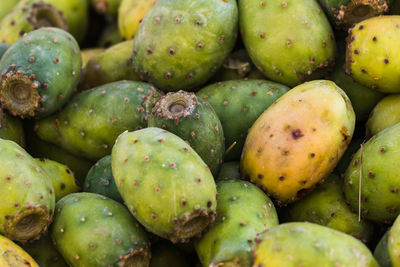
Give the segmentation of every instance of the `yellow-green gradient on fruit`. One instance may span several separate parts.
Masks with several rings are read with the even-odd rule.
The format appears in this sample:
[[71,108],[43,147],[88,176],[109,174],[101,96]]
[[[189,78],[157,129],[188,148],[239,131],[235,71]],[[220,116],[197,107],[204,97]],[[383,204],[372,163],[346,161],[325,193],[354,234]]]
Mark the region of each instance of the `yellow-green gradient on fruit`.
[[368,120],[366,124],[367,136],[372,136],[385,129],[386,128],[391,126],[400,122],[400,94],[395,94],[386,97],[379,102],[372,111]]
[[301,197],[303,193],[325,178],[333,169],[346,149],[351,140],[355,125],[355,115],[349,99],[344,92],[331,81],[318,80],[308,82],[294,88],[281,97],[264,112],[251,127],[245,143],[241,158],[241,172],[243,176],[250,179],[261,187],[281,204],[293,201]]
[[360,22],[353,27],[347,41],[346,60],[346,72],[357,82],[381,92],[390,93],[400,92],[400,47],[397,45],[400,41],[400,16],[383,16],[376,17]]
[[0,10],[0,20],[6,16],[13,8],[15,6],[18,4],[19,0],[2,0]]
[[0,266],[5,267],[16,267],[20,266],[33,267],[40,267],[31,256],[19,246],[7,238],[0,235]]

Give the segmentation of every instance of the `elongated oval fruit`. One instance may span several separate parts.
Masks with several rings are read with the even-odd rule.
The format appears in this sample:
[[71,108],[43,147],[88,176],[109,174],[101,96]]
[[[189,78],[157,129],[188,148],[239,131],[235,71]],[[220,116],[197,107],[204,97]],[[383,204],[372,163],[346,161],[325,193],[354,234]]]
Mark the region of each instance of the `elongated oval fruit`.
[[0,266],[5,267],[23,266],[30,267],[40,267],[31,256],[19,246],[7,238],[0,235]]
[[382,99],[374,108],[371,113],[366,125],[367,136],[372,136],[383,130],[400,122],[400,94],[396,94],[394,95],[390,95]]
[[368,19],[357,24],[353,27],[347,39],[346,60],[346,72],[357,82],[371,88],[381,92],[390,93],[400,92],[400,47],[396,45],[400,40],[400,33],[399,29],[400,21],[400,16],[382,16]]
[[149,231],[174,242],[183,242],[199,234],[215,219],[216,199],[216,186],[210,170],[197,153],[179,137],[162,129],[150,127],[145,129],[132,132],[126,132],[117,139],[112,151],[112,171],[119,191],[130,211]]
[[367,247],[360,241],[350,236],[330,228],[310,223],[286,223],[273,227],[267,231],[260,237],[261,241],[257,246],[254,253],[255,257],[255,261],[253,267],[264,266],[277,266],[281,267],[302,266],[330,266],[353,267],[380,267]]
[[241,159],[241,172],[243,176],[249,178],[258,185],[262,187],[281,204],[287,203],[298,199],[307,191],[327,176],[333,169],[346,149],[351,140],[355,126],[355,115],[349,99],[344,92],[331,81],[318,80],[308,82],[294,88],[280,98],[259,117],[250,130],[245,143]]
[[336,46],[332,29],[325,15],[316,0],[271,0],[267,1],[253,0],[239,0],[240,29],[244,43],[249,54],[254,63],[263,74],[271,80],[291,86],[297,85],[307,80],[322,78],[329,70],[334,61]]

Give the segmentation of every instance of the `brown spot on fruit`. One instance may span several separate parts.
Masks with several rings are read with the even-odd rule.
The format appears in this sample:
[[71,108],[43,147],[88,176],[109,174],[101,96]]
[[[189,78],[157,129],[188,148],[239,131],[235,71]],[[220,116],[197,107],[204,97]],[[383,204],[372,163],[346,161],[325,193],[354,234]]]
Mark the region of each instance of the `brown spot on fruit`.
[[304,135],[300,129],[296,129],[292,131],[292,135],[293,139],[297,140],[298,139],[304,136]]

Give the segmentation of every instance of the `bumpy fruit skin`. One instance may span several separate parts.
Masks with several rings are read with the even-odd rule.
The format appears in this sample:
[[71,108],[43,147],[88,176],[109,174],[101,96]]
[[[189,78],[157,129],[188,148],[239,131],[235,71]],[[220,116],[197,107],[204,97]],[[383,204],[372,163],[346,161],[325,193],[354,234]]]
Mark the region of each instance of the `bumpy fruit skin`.
[[17,143],[22,147],[25,147],[25,136],[23,128],[22,122],[19,118],[11,116],[5,111],[0,110],[0,138],[9,140],[13,141]]
[[349,99],[344,92],[331,81],[318,80],[308,82],[294,88],[280,98],[263,113],[252,126],[247,137],[241,159],[241,170],[242,176],[249,178],[264,189],[281,204],[291,202],[301,197],[306,192],[327,176],[333,169],[350,143],[355,127],[355,115]]
[[394,95],[390,95],[382,99],[375,107],[372,111],[366,125],[367,136],[372,136],[385,129],[400,122],[400,97],[399,93]]
[[389,8],[389,1],[385,0],[318,0],[320,4],[323,8],[331,22],[337,27],[335,28],[343,29],[345,30],[354,25],[354,24],[372,17],[378,16],[388,12]]
[[390,259],[391,262],[393,267],[397,267],[400,266],[400,256],[399,258],[400,252],[400,221],[399,216],[398,216],[388,233],[388,248]]
[[44,235],[38,240],[33,242],[29,242],[22,245],[22,248],[33,257],[40,267],[69,267],[59,252],[57,251],[48,235]]
[[316,0],[289,0],[285,1],[277,0],[268,1],[250,0],[239,0],[240,28],[243,40],[249,54],[254,63],[263,74],[270,79],[291,86],[295,86],[307,80],[311,80],[320,78],[327,72],[334,61],[336,50],[336,46],[332,30],[326,17]]
[[231,51],[235,43],[237,32],[238,11],[236,1],[232,0],[166,0],[157,2],[144,19],[135,36],[133,50],[133,59],[135,67],[145,79],[152,82],[159,88],[165,91],[193,90],[205,83],[222,65],[225,59]]
[[[400,92],[400,48],[394,44],[400,42],[400,32],[397,30],[400,23],[400,16],[382,16],[368,19],[357,24],[353,27],[348,37],[346,53],[346,72],[357,82],[375,90],[386,93],[393,93]],[[390,47],[390,53],[386,52],[388,47]]]
[[326,182],[320,185],[313,191],[309,195],[285,208],[285,221],[292,222],[296,222],[306,221],[322,225],[348,234],[366,243],[370,241],[373,231],[373,224],[367,221],[358,222],[358,215],[352,212],[346,202],[342,191],[343,183],[335,174],[328,177]]
[[10,46],[11,45],[9,45],[5,43],[0,42],[0,59]]
[[70,266],[111,266],[115,267],[120,266],[134,266],[143,267],[148,266],[149,260],[149,245],[145,231],[142,228],[123,205],[106,197],[97,194],[89,193],[75,193],[66,196],[57,202],[54,222],[50,230],[51,237],[58,250]]
[[50,178],[49,182],[53,187],[55,195],[55,200],[56,202],[66,195],[73,193],[78,192],[80,188],[77,184],[74,176],[71,170],[66,166],[62,164],[55,161],[43,158],[39,158],[41,159],[36,159],[37,163],[41,166],[43,170],[47,172],[47,177]]
[[18,266],[22,266],[39,267],[39,266],[35,261],[29,254],[16,244],[7,238],[3,236],[0,235],[0,266],[9,267]]
[[168,241],[161,240],[155,244],[152,244],[151,249],[151,259],[149,267],[165,267],[167,263],[169,266],[180,267],[191,267],[193,266],[186,255],[175,246],[174,246]]
[[222,164],[221,168],[217,177],[216,180],[217,181],[232,179],[240,179],[240,174],[239,167],[240,169],[240,164],[237,160],[237,162],[226,162]]
[[108,155],[99,160],[89,171],[85,180],[84,187],[84,191],[94,193],[100,194],[119,202],[123,204],[123,200],[118,190],[112,173],[111,161],[111,157],[112,156]]
[[79,86],[79,90],[84,90],[91,89],[98,86],[117,81],[126,80],[132,80],[139,81],[140,79],[138,74],[134,71],[131,57],[133,41],[126,41],[115,45],[92,57],[88,62],[83,72]]
[[158,94],[152,86],[146,83],[129,81],[120,81],[101,86],[89,91],[85,91],[73,97],[63,110],[52,116],[40,120],[36,126],[36,131],[38,135],[42,140],[56,144],[74,155],[87,158],[95,161],[111,153],[112,147],[118,135],[127,130],[131,130],[140,129],[147,126],[146,102],[152,92]]
[[37,0],[21,0],[0,22],[0,41],[11,45],[19,39],[25,34],[35,30],[41,27],[55,27],[67,30],[67,26],[65,18],[60,12],[60,11],[50,4]]
[[227,150],[224,160],[239,160],[246,137],[249,129],[261,114],[275,101],[289,90],[288,87],[277,83],[263,80],[236,80],[217,83],[206,87],[200,90],[197,95],[201,100],[206,101],[212,106],[221,121],[225,137],[225,146]]
[[212,174],[207,166],[193,149],[180,138],[173,134],[159,128],[150,127],[145,129],[123,134],[117,139],[112,151],[112,170],[119,191],[125,203],[131,212],[138,220],[143,225],[151,232],[174,242],[182,242],[202,232],[215,217],[216,201],[216,186]]
[[277,266],[281,267],[304,266],[331,266],[354,267],[378,267],[378,264],[367,247],[360,241],[350,236],[335,230],[315,224],[303,222],[305,223],[286,223],[272,228],[261,236],[261,241],[257,246],[254,253],[255,259],[254,267],[259,266]]
[[391,261],[388,248],[389,240],[389,231],[391,230],[388,230],[383,236],[376,247],[374,251],[374,256],[376,260],[377,260],[381,267],[391,267],[393,266]]
[[67,32],[63,30],[55,28],[42,28],[29,33],[21,38],[10,47],[4,55],[0,63],[1,82],[0,87],[0,98],[3,107],[9,110],[13,115],[17,115],[22,117],[33,116],[47,116],[54,112],[67,102],[75,89],[80,77],[82,62],[79,47],[75,39]]
[[149,115],[148,127],[157,127],[168,131],[180,137],[191,146],[209,167],[214,176],[217,175],[221,166],[225,150],[224,133],[221,123],[217,115],[213,109],[208,103],[197,98],[195,94],[182,91],[174,93],[168,93],[153,105],[152,111]]
[[207,231],[195,245],[197,253],[203,266],[232,266],[251,267],[253,262],[252,249],[256,243],[256,238],[257,234],[265,230],[278,224],[278,217],[274,206],[271,200],[257,187],[251,183],[239,180],[226,180],[217,182],[218,201],[217,202],[217,217],[215,222]]
[[[345,184],[344,188],[345,196],[354,211],[358,211],[361,204],[361,214],[364,218],[372,221],[389,223],[395,219],[400,212],[400,192],[398,192],[400,186],[399,175],[399,169],[395,167],[400,159],[400,141],[398,137],[400,133],[400,124],[396,124],[380,132],[368,141],[354,156],[345,174]],[[360,178],[362,182],[361,189],[361,203],[359,203],[359,184]],[[362,151],[362,160],[361,157],[361,149]]]
[[140,24],[147,14],[155,4],[158,0],[122,0],[118,10],[118,25],[121,36],[127,40],[133,39]]
[[118,10],[122,0],[91,0],[91,4],[94,8],[99,14],[108,15],[114,16],[118,14]]
[[20,0],[2,0],[2,4],[0,8],[0,21],[17,5]]
[[36,238],[46,231],[49,224],[53,216],[55,201],[54,190],[52,186],[48,181],[47,174],[27,152],[14,142],[2,139],[0,140],[0,176],[5,178],[1,179],[0,188],[0,194],[4,196],[0,204],[0,233],[11,239],[21,242]]

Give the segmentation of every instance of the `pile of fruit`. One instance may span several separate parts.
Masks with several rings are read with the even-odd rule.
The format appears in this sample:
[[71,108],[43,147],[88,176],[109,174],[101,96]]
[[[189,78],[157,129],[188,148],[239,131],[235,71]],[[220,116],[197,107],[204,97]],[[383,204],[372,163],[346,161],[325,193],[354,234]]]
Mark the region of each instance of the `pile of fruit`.
[[0,266],[167,267],[231,267],[400,266],[400,134],[400,0],[58,0],[0,0],[0,224]]

